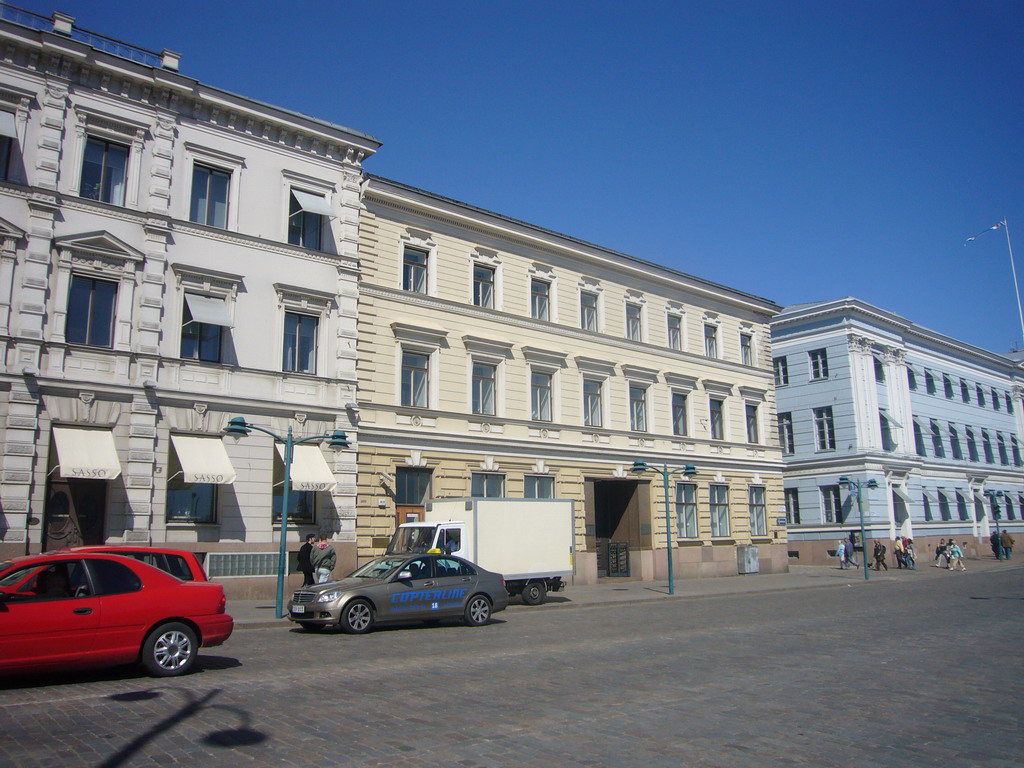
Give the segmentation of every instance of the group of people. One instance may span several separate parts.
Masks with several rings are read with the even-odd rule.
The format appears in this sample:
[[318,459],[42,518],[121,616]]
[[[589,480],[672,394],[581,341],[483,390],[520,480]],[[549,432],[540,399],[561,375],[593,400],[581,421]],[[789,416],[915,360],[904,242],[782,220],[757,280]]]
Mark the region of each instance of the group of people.
[[990,538],[990,542],[993,553],[997,560],[1008,560],[1011,558],[1014,541],[1009,531],[1003,530],[1001,533],[997,531],[993,531]]
[[304,575],[303,587],[318,583],[324,583],[328,581],[336,565],[337,556],[335,551],[329,542],[328,534],[321,534],[318,542],[315,534],[307,534],[305,543],[298,550],[298,568]]
[[963,564],[964,552],[967,546],[965,541],[962,548],[951,537],[948,541],[941,539],[935,550],[935,561],[932,567],[944,567],[950,570],[955,570],[966,571],[965,565]]
[[[943,538],[935,549],[934,567],[943,567],[949,570],[967,571],[963,561],[967,547],[966,541],[961,547],[951,538],[947,541]],[[916,569],[916,556],[913,540],[906,537],[896,537],[894,544],[894,553],[898,569]],[[840,562],[840,568],[860,567],[855,559],[856,543],[856,534],[851,532],[849,539],[842,539],[837,542],[836,555]],[[881,541],[875,540],[873,552],[874,570],[888,570],[886,559],[887,547]],[[998,537],[998,544],[1002,549],[1002,557],[1008,560],[1012,551],[1013,538],[1004,530]],[[997,534],[993,533],[993,552],[995,552]]]

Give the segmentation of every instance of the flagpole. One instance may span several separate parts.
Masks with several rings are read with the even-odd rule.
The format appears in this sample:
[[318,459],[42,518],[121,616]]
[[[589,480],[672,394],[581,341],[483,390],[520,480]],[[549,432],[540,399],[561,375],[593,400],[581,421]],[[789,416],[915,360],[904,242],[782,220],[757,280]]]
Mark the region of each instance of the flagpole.
[[1014,260],[1007,218],[1004,217],[1002,224],[1005,230],[1015,289],[1015,294],[1017,301],[1022,333],[1022,342],[1024,342],[1024,310],[1022,306]]

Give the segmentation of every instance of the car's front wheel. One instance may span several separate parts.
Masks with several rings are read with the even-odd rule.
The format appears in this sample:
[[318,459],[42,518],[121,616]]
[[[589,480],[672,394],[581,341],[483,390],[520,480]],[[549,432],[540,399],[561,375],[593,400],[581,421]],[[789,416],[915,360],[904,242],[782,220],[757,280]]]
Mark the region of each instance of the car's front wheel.
[[198,644],[195,631],[187,625],[177,622],[169,622],[154,629],[147,637],[142,647],[141,660],[144,667],[154,677],[165,677],[181,675],[189,671],[195,661],[198,651]]
[[350,634],[363,634],[369,632],[372,628],[374,620],[374,614],[372,606],[366,600],[358,599],[352,601],[345,606],[341,614],[340,625],[343,631]]
[[482,626],[489,622],[491,615],[491,604],[486,596],[477,594],[473,596],[466,605],[464,616],[466,624],[470,626]]

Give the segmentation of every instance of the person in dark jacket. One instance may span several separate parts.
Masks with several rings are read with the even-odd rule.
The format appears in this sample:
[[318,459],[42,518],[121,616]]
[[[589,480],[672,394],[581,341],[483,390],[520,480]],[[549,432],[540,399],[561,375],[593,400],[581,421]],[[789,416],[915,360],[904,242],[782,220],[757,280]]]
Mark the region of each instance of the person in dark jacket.
[[874,547],[875,570],[879,571],[883,568],[888,571],[888,567],[885,561],[886,547],[880,541],[876,541]]
[[314,534],[308,534],[304,543],[300,548],[298,552],[298,569],[303,573],[304,577],[303,586],[308,586],[316,583],[313,566],[311,560],[311,554],[316,537]]
[[1011,559],[1013,544],[1014,546],[1014,540],[1009,531],[1003,530],[1001,534],[1001,539],[1000,539],[1003,551],[1004,557],[1007,560]]

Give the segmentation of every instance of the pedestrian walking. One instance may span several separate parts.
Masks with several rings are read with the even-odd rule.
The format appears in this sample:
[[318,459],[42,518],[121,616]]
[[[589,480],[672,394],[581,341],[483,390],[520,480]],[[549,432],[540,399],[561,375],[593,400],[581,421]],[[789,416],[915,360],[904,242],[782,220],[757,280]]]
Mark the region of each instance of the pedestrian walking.
[[903,539],[904,549],[904,562],[909,569],[916,569],[916,552],[915,552],[912,539],[905,538]]
[[849,539],[846,543],[845,550],[846,565],[854,567],[859,567],[859,563],[855,559],[856,539],[856,535],[854,531],[851,531],[849,535]]
[[311,561],[316,573],[316,577],[317,583],[324,583],[328,581],[336,564],[336,553],[333,548],[329,543],[327,534],[321,534],[319,542],[313,547],[311,554]]
[[888,571],[888,567],[885,561],[886,547],[880,541],[876,541],[874,547],[874,552],[875,570],[879,571],[883,568]]
[[[955,570],[966,571],[966,568],[963,563],[963,549],[954,542],[950,545],[950,564],[948,567],[949,570]],[[966,542],[964,542],[964,546],[966,549]]]
[[299,548],[298,555],[298,569],[303,573],[304,577],[303,586],[308,586],[315,583],[314,574],[314,569],[311,560],[311,554],[316,538],[314,534],[308,534],[304,544]]
[[847,542],[842,539],[837,542],[836,556],[839,560],[840,566],[839,564],[840,569],[847,569],[846,550]]
[[1002,560],[1002,547],[999,532],[993,531],[990,537],[990,545],[993,553],[997,560]]
[[1011,559],[1013,544],[1014,546],[1014,540],[1008,530],[1002,530],[1001,543],[1005,559],[1007,560]]
[[944,558],[947,546],[945,539],[941,539],[935,550],[935,559],[932,567],[942,567],[940,564],[940,559]]
[[906,567],[905,563],[903,543],[900,536],[895,538],[894,545],[894,555],[897,562],[897,568],[902,569]]

